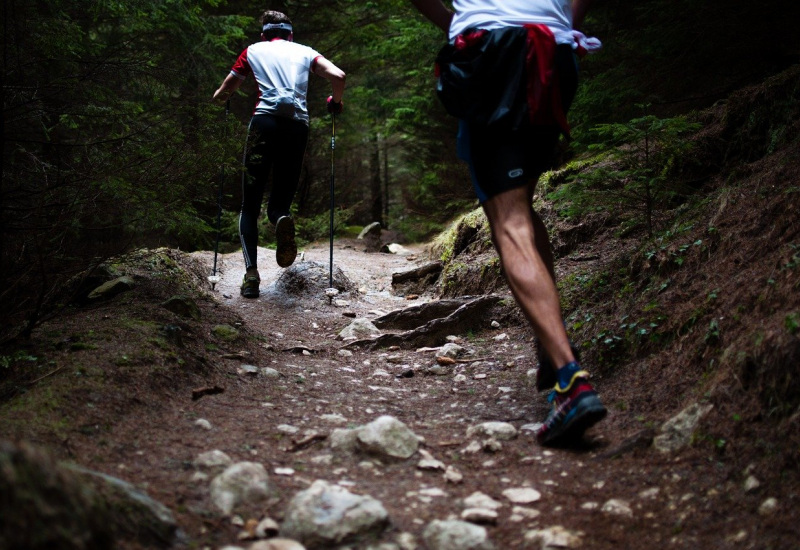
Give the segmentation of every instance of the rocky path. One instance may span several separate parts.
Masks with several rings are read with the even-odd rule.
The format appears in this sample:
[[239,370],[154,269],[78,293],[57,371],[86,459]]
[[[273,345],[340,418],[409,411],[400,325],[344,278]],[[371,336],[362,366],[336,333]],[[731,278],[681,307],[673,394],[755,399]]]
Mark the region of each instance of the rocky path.
[[[391,275],[425,261],[421,249],[404,256],[363,253],[355,242],[337,244],[334,263],[352,287],[332,300],[327,298],[327,246],[310,247],[293,269],[307,282],[288,281],[279,268],[269,269],[271,251],[261,250],[262,297],[253,301],[238,297],[238,285],[244,270],[237,253],[222,258],[223,277],[216,294],[223,308],[232,308],[261,340],[262,355],[229,358],[227,392],[201,399],[174,421],[187,423],[186,414],[195,419],[193,442],[183,442],[181,460],[193,466],[182,474],[189,489],[181,498],[187,512],[217,518],[198,527],[187,514],[191,538],[213,546],[232,545],[244,548],[346,548],[359,549],[612,548],[726,546],[751,547],[754,528],[734,522],[717,511],[721,503],[738,508],[736,495],[755,494],[759,480],[752,475],[744,485],[730,480],[732,472],[688,451],[678,454],[653,450],[654,431],[625,416],[611,388],[597,381],[611,412],[609,419],[589,433],[579,449],[546,449],[537,445],[532,433],[548,409],[543,397],[533,390],[531,335],[525,326],[507,326],[489,315],[467,334],[452,334],[437,345],[414,350],[398,346],[370,351],[349,345],[338,335],[356,319],[376,319],[388,312],[430,300],[424,296],[412,301],[392,294]],[[768,517],[773,500],[759,497],[759,510],[749,512],[750,518]],[[293,541],[262,539],[273,533]]]
[[[177,254],[144,258],[132,277],[132,288],[101,304],[79,310],[60,327],[43,327],[40,342],[58,341],[48,355],[62,366],[46,369],[30,393],[0,415],[0,462],[18,455],[2,439],[23,438],[47,447],[56,457],[129,483],[128,488],[153,498],[148,529],[122,525],[137,542],[119,548],[155,548],[177,526],[176,548],[267,550],[327,549],[352,550],[454,550],[524,548],[794,548],[797,534],[793,486],[780,484],[780,474],[714,451],[696,425],[709,408],[701,402],[656,421],[626,405],[642,389],[635,378],[596,377],[595,383],[609,410],[608,418],[590,431],[579,448],[549,449],[538,446],[532,433],[549,410],[544,395],[535,391],[532,335],[503,294],[449,324],[439,322],[463,311],[428,295],[402,296],[392,289],[392,275],[427,263],[424,249],[414,247],[399,254],[365,253],[359,241],[337,241],[334,258],[337,296],[328,298],[328,243],[309,247],[290,270],[276,267],[272,250],[260,249],[261,297],[246,301],[237,291],[245,269],[239,253],[220,256],[221,282],[199,299],[203,314],[183,318],[164,308],[163,298],[176,291],[174,282],[160,273]],[[208,274],[214,255],[204,252],[190,255]],[[387,321],[395,311],[403,311],[402,327]],[[345,336],[357,321],[366,332]],[[9,477],[2,463],[0,489]],[[391,334],[397,343],[377,346]],[[464,302],[474,305],[487,298],[472,297]],[[408,329],[426,338],[405,338]]]

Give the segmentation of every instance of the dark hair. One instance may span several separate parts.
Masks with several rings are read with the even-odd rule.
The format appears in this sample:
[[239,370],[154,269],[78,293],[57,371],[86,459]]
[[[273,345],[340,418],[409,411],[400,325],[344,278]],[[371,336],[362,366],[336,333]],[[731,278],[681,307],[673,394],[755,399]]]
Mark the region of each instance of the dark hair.
[[[261,15],[260,20],[262,27],[262,34],[266,40],[277,38],[287,39],[292,32],[291,28],[292,24],[288,16],[282,12],[267,10]],[[290,28],[280,28],[263,30],[263,27],[270,25],[278,25],[287,26]]]

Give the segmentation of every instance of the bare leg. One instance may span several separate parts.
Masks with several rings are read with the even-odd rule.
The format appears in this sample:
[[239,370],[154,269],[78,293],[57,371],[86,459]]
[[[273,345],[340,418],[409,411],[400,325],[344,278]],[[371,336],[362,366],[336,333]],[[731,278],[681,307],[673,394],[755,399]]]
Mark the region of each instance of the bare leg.
[[499,254],[510,289],[554,365],[559,368],[575,360],[563,323],[559,298],[555,282],[553,260],[548,236],[544,224],[531,207],[533,186],[510,189],[491,198],[483,206],[491,227],[493,242]]

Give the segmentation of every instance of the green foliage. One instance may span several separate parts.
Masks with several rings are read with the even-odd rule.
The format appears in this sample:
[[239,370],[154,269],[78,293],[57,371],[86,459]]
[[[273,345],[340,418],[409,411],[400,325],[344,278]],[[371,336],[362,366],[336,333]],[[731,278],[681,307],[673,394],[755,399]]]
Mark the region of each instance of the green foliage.
[[208,47],[242,38],[239,16],[210,16],[206,10],[220,5],[218,1],[192,2],[187,0],[119,2],[55,1],[47,4],[17,3],[5,10],[4,71],[3,183],[0,196],[0,234],[3,269],[0,278],[0,298],[8,304],[0,338],[29,330],[46,310],[59,285],[77,273],[128,247],[165,244],[190,248],[211,242],[209,228],[219,166],[234,156],[226,140],[205,140],[202,135],[220,135],[218,109],[208,105],[208,96],[197,84],[218,76],[219,53]]
[[673,175],[691,149],[691,143],[684,135],[699,128],[698,124],[692,123],[681,117],[663,119],[647,114],[626,123],[618,123],[597,125],[593,130],[599,141],[590,147],[602,153],[606,158],[592,169],[577,175],[569,188],[560,190],[554,196],[558,198],[569,198],[577,212],[600,209],[615,213],[630,224],[644,223],[651,237],[658,213],[673,204],[675,200],[686,192]]

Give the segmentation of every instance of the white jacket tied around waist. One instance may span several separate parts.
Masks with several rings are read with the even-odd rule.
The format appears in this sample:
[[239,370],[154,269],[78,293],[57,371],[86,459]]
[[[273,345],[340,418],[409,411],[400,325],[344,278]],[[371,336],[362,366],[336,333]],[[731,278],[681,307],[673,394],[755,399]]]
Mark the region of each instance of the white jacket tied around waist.
[[455,12],[449,32],[451,41],[471,27],[491,30],[511,26],[522,26],[528,24],[544,24],[553,32],[557,44],[568,44],[580,53],[591,53],[600,49],[601,43],[597,38],[588,38],[578,31],[573,31],[572,11],[571,0],[454,0],[453,5]]

